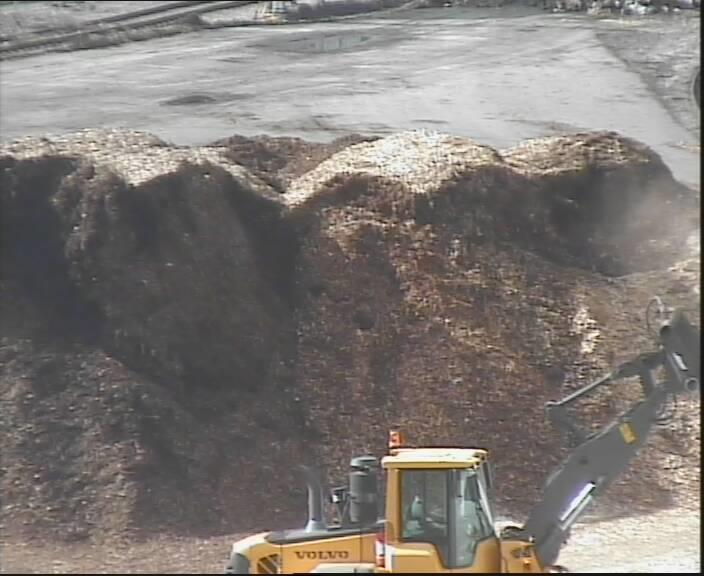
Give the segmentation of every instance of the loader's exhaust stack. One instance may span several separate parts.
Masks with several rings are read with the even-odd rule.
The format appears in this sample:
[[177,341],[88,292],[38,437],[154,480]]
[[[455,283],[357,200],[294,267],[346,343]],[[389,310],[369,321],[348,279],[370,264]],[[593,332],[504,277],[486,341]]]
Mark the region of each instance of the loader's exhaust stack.
[[349,519],[352,524],[359,525],[365,525],[377,522],[378,516],[378,482],[379,460],[373,456],[361,456],[352,459],[350,463],[349,484]]
[[326,530],[327,526],[324,515],[324,494],[319,472],[307,466],[301,466],[306,479],[308,496],[308,520],[304,531],[311,532],[322,530]]

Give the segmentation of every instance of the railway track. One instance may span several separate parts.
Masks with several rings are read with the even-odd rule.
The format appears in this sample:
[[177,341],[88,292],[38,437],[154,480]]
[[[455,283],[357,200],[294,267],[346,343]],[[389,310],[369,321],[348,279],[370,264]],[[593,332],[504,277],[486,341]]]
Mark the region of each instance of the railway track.
[[99,26],[112,23],[123,22],[145,16],[162,13],[207,3],[200,0],[190,0],[188,1],[164,2],[164,4],[126,13],[101,18],[82,23],[78,22],[62,26],[50,27],[32,30],[31,32],[13,36],[5,35],[0,35],[0,43],[18,41],[27,36],[59,34],[78,31],[82,28]]
[[110,38],[120,34],[127,35],[141,30],[181,24],[195,26],[194,17],[203,14],[220,10],[231,9],[261,3],[263,0],[238,0],[234,1],[186,1],[174,2],[91,21],[84,24],[37,30],[22,37],[0,38],[0,59],[20,58],[51,50],[56,51],[106,45],[110,44]]

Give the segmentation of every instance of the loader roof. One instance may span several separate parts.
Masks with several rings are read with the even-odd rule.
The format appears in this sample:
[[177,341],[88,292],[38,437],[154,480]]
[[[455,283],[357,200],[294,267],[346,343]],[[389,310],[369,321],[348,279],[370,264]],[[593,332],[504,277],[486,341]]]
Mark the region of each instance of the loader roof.
[[482,449],[456,448],[400,448],[390,455],[385,456],[382,460],[382,467],[387,468],[474,468],[487,458],[487,452]]

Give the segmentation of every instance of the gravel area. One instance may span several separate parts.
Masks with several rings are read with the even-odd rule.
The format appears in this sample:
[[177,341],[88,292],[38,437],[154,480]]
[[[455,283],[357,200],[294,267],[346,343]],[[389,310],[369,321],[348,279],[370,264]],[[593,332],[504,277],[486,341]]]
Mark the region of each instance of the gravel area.
[[573,535],[560,558],[561,563],[573,572],[615,573],[700,573],[701,560],[701,519],[698,511],[672,509],[649,515],[623,518],[607,521],[581,524],[574,529]]
[[[647,515],[581,523],[575,527],[571,538],[561,554],[559,562],[573,573],[699,573],[701,565],[701,524],[699,511],[673,509]],[[131,574],[222,573],[231,542],[244,537],[243,533],[207,539],[155,539],[149,542],[133,543],[116,542],[99,546],[80,544],[42,544],[10,541],[3,544],[0,572],[6,574],[59,574],[97,574],[120,573]]]
[[599,40],[631,69],[637,73],[678,122],[698,139],[700,138],[700,109],[693,105],[692,83],[701,63],[701,21],[699,12],[684,11],[678,15],[631,19],[605,19],[600,21],[600,30],[596,33]]

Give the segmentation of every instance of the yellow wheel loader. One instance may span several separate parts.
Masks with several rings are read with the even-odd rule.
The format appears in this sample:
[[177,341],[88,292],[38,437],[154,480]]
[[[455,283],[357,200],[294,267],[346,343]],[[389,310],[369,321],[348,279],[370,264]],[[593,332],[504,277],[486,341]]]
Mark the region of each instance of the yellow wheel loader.
[[[352,459],[348,487],[333,489],[328,501],[336,507],[338,522],[326,524],[324,494],[318,474],[307,468],[309,522],[304,528],[256,534],[233,544],[225,573],[238,574],[391,572],[396,573],[462,573],[565,572],[556,564],[561,546],[567,541],[572,526],[592,500],[600,495],[627,466],[661,418],[669,397],[682,393],[698,393],[700,376],[700,334],[679,311],[658,330],[658,349],[627,362],[602,379],[588,385],[560,401],[547,404],[549,420],[568,431],[574,447],[562,465],[549,476],[539,500],[522,526],[510,526],[497,531],[493,498],[494,481],[487,452],[481,449],[407,447],[399,430],[390,433],[389,453],[380,460],[369,455]],[[605,385],[631,377],[639,376],[644,397],[611,423],[590,435],[580,430],[566,410],[571,404]],[[383,471],[385,492],[378,485]],[[384,505],[378,496],[385,493]]]

